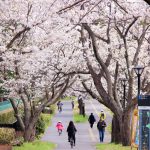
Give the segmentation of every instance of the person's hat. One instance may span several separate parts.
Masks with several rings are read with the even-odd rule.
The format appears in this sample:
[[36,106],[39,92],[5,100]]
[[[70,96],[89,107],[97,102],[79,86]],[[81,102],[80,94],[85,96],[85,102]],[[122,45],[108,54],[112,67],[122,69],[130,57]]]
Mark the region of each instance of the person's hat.
[[102,109],[101,112],[104,112]]
[[61,121],[57,121],[60,122],[61,124]]

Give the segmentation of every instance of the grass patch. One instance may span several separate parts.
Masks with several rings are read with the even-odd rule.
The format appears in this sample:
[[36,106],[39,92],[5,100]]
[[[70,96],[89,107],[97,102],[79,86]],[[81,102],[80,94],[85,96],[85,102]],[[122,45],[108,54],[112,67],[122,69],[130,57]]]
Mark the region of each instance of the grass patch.
[[73,112],[73,119],[75,123],[84,123],[88,120],[88,116],[86,114],[85,117],[82,117],[84,116],[79,114],[78,102],[76,100],[75,103],[74,101],[75,105]]
[[107,125],[106,129],[111,135],[112,129],[112,124],[111,123]]
[[86,115],[84,118],[83,115],[76,114],[75,113],[73,117],[74,121],[74,122],[79,123],[83,123],[87,121],[88,120],[88,116]]
[[[112,143],[108,144],[97,144],[96,147],[97,150],[131,150],[131,147],[129,146],[123,146],[120,144],[115,144]],[[136,150],[138,149],[134,149],[132,150]]]
[[36,142],[28,143],[24,143],[22,146],[18,147],[20,146],[15,146],[14,145],[13,150],[54,150],[56,146],[55,144],[49,142],[35,141]]

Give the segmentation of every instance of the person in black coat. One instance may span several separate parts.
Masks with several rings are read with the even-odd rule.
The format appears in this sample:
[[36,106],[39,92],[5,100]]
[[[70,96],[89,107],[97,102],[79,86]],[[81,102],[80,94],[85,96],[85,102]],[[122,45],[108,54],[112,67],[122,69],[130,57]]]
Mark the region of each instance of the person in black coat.
[[77,130],[73,122],[74,121],[70,121],[68,127],[67,126],[68,138],[69,143],[70,141],[71,136],[72,137],[74,141],[74,147],[75,145],[76,140],[75,135],[77,131]]
[[94,113],[91,113],[88,119],[89,123],[90,123],[90,127],[93,128],[94,121],[95,123],[96,121],[96,120],[93,114]]

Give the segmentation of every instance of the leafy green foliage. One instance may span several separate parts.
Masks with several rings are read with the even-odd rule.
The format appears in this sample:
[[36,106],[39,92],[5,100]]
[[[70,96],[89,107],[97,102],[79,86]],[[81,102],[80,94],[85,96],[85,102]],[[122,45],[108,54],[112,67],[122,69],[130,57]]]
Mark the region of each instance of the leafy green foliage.
[[2,87],[0,87],[0,96],[3,97],[6,95],[8,95],[9,91]]
[[0,144],[10,144],[13,140],[15,137],[15,130],[14,129],[6,128],[0,128]]
[[10,70],[7,70],[7,77],[10,79],[15,78],[15,72]]
[[41,116],[40,116],[36,124],[36,134],[37,138],[40,134],[44,133],[45,129],[45,125],[44,118]]
[[36,125],[36,137],[39,138],[40,138],[40,135],[44,133],[45,129],[50,125],[50,121],[52,117],[52,115],[48,114],[43,114],[43,112],[40,116]]

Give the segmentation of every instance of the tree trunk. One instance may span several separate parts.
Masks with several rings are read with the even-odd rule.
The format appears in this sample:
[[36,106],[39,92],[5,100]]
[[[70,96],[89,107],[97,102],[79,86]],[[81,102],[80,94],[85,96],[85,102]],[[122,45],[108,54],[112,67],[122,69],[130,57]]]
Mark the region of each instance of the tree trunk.
[[36,128],[35,127],[31,122],[29,125],[25,130],[24,134],[24,138],[25,142],[29,142],[34,141],[35,137]]
[[117,117],[114,114],[112,121],[112,142],[117,143],[115,144],[122,143],[123,146],[127,146],[131,145],[131,122],[133,109],[128,110],[130,111],[123,112],[122,118],[123,119],[119,121]]
[[30,142],[30,141],[34,141],[36,134],[36,124],[39,117],[43,109],[41,109],[36,113],[34,113],[34,116],[31,116],[28,123],[27,127],[25,129],[24,136],[24,140]]
[[131,128],[132,114],[133,110],[131,108],[130,110],[124,113],[122,117],[122,144],[123,146],[127,146],[131,145]]
[[115,115],[114,114],[112,121],[112,129],[111,140],[112,142],[117,144],[122,142],[121,139],[121,134],[120,123]]

